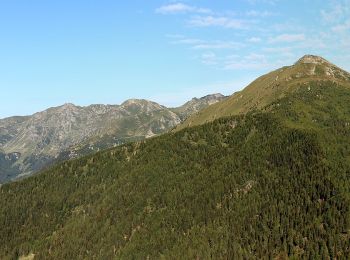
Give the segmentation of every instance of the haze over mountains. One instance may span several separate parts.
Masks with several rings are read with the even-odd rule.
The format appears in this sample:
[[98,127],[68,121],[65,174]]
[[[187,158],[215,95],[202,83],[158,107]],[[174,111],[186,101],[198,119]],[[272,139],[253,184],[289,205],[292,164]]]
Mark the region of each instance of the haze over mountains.
[[[284,259],[350,259],[350,74],[320,57],[307,55],[291,66],[284,67],[259,78],[239,93],[213,105],[186,120],[185,124],[197,125],[192,127],[181,126],[176,130],[153,138],[126,144],[73,160],[62,162],[49,169],[29,178],[0,186],[0,258],[11,259],[26,257],[41,259]],[[132,101],[127,104],[138,111]]]
[[134,99],[128,100],[120,105],[93,105],[86,107],[81,107],[70,104],[48,109],[30,116],[20,117],[12,117],[0,120],[0,183],[15,179],[19,176],[31,174],[59,160],[69,159],[134,140],[142,140],[163,133],[179,124],[189,116],[210,105],[226,98],[220,94],[214,94],[199,98],[195,98],[178,108],[168,108],[151,101]]

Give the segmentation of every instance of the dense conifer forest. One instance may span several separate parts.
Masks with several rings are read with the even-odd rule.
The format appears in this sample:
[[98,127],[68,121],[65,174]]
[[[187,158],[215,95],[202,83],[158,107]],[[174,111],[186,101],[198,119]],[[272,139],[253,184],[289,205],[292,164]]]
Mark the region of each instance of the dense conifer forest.
[[304,259],[350,259],[350,90],[335,83],[322,81],[301,85],[294,93],[275,101],[261,110],[257,110],[244,115],[218,119],[210,123],[115,148],[75,160],[65,162],[35,176],[18,182],[4,185],[0,189],[0,259],[13,259],[33,253],[37,259],[262,259],[278,258]]

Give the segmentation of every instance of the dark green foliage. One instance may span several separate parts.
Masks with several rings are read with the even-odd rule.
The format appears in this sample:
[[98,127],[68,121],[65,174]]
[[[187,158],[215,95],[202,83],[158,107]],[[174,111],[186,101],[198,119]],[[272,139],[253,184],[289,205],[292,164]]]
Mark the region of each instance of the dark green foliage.
[[262,112],[256,112],[243,116],[218,119],[212,123],[105,151],[73,161],[66,162],[38,175],[19,182],[2,186],[0,190],[0,259],[10,259],[33,252],[38,259],[140,259],[164,257],[170,259],[261,259],[293,257],[310,259],[349,258],[350,222],[350,93],[347,89],[324,83],[301,88],[293,95],[277,101]]

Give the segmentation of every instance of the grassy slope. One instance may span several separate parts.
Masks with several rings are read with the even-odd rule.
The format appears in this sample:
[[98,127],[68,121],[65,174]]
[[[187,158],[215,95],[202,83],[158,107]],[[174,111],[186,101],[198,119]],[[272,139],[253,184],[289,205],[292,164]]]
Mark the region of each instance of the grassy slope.
[[[259,109],[269,104],[275,100],[283,97],[297,90],[299,86],[312,81],[333,81],[350,87],[350,74],[329,63],[317,65],[312,64],[296,63],[295,65],[281,68],[258,78],[243,90],[234,94],[229,98],[223,101],[213,105],[188,118],[185,122],[177,127],[177,131],[190,126],[200,125],[214,120],[221,117],[235,115],[244,114],[255,109]],[[327,74],[327,66],[335,71],[335,73],[332,77]],[[342,74],[346,75],[345,78],[340,75]]]
[[0,190],[0,258],[5,259],[33,252],[40,259],[96,258],[100,259],[115,258],[135,259],[164,257],[172,259],[181,258],[252,258],[293,256],[297,258],[349,257],[350,221],[350,177],[350,91],[329,81],[299,88],[295,93],[273,103],[260,112],[249,113],[248,115],[224,118],[208,124],[155,138],[144,142],[127,145],[59,165],[44,173],[17,183],[2,186]]

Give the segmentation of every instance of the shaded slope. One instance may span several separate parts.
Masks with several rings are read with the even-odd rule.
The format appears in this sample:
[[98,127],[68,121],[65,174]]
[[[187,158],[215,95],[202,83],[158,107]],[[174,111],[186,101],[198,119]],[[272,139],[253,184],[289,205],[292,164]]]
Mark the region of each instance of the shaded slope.
[[350,170],[350,91],[336,83],[324,82],[318,84],[302,85],[294,94],[278,100],[260,112],[220,119],[211,123],[137,143],[127,145],[59,165],[37,176],[15,183],[2,186],[0,192],[0,258],[34,253],[39,259],[92,258],[138,259],[163,257],[172,259],[195,258],[235,259],[239,258],[260,259],[264,257],[330,258],[349,258],[350,220]]

